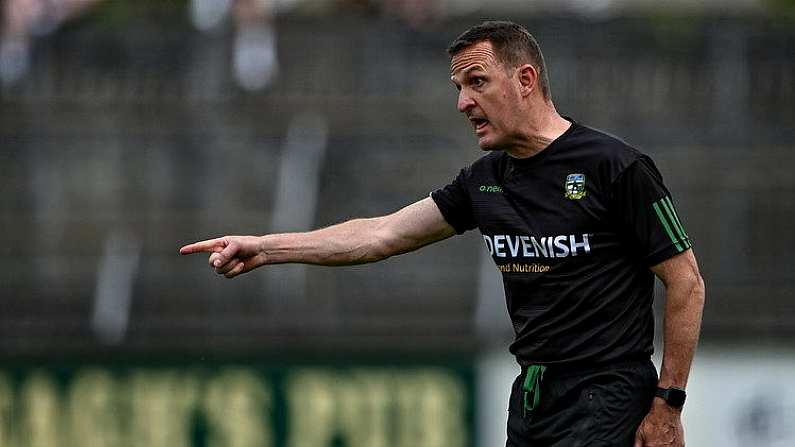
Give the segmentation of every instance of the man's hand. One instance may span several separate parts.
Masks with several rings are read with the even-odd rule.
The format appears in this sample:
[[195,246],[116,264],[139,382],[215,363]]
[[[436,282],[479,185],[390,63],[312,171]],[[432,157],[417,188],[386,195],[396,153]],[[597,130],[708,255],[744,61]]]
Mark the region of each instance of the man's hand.
[[655,398],[650,411],[641,423],[636,433],[634,447],[659,447],[661,446],[684,447],[684,432],[681,420],[681,410],[675,409],[666,404],[661,398]]
[[254,236],[225,236],[220,238],[202,241],[184,246],[180,249],[180,254],[210,253],[209,264],[218,274],[222,274],[227,278],[232,278],[238,275],[249,271],[264,264],[266,259],[266,254],[262,247],[262,238]]

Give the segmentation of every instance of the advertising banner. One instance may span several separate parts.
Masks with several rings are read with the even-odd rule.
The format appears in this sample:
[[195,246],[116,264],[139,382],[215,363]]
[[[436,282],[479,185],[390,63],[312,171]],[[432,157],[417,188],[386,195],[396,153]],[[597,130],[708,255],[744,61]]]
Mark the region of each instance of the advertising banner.
[[380,365],[371,363],[346,365],[310,364],[182,363],[160,364],[101,364],[95,363],[60,365],[0,366],[0,446],[85,446],[154,447],[205,446],[376,447],[471,446],[474,435],[474,380],[471,366],[432,364]]

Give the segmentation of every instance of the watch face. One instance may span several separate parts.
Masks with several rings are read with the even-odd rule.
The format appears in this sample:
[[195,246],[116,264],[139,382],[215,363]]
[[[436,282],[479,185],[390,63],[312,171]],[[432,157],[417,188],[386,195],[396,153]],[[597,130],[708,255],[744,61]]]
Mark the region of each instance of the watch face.
[[676,388],[670,388],[667,393],[668,395],[666,399],[667,403],[673,407],[681,407],[684,405],[686,398],[686,393],[684,390]]

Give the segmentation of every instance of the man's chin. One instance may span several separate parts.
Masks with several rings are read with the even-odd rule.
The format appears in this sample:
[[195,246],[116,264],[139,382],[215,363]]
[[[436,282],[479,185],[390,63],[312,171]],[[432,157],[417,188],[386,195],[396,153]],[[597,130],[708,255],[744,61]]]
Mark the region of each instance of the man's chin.
[[486,151],[492,151],[503,150],[504,148],[495,142],[488,139],[484,137],[478,140],[478,144],[481,150]]

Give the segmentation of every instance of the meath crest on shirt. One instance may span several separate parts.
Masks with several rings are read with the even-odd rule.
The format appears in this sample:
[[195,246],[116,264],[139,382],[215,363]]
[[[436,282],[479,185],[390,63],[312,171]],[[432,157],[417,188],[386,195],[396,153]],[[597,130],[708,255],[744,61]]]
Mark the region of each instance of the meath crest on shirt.
[[586,196],[585,178],[584,174],[577,173],[573,173],[568,175],[566,179],[565,188],[565,197],[572,200],[577,200],[581,199]]

